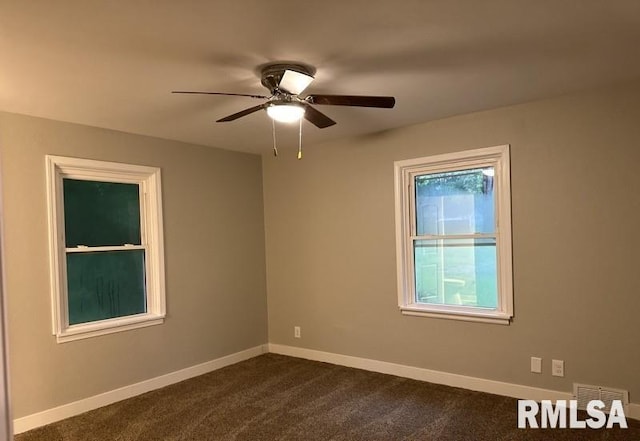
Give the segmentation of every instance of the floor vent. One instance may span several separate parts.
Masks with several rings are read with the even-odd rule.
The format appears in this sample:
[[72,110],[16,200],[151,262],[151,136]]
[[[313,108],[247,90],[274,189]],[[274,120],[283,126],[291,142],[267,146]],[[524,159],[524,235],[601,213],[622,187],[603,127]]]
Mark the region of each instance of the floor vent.
[[620,400],[626,410],[629,403],[629,392],[625,390],[609,388],[598,386],[579,384],[574,383],[574,397],[577,401],[578,408],[585,410],[590,400],[601,400],[605,405],[605,409],[602,409],[608,414],[613,400]]

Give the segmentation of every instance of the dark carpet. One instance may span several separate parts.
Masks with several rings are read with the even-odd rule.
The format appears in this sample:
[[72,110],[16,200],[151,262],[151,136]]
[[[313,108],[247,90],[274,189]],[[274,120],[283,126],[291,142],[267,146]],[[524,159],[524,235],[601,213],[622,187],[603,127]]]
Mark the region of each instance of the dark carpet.
[[15,441],[54,441],[115,440],[119,441],[184,440],[368,440],[492,440],[640,440],[640,421],[629,420],[629,429],[517,429],[517,400],[494,395],[427,383],[393,376],[272,354],[266,354],[219,370],[19,435]]

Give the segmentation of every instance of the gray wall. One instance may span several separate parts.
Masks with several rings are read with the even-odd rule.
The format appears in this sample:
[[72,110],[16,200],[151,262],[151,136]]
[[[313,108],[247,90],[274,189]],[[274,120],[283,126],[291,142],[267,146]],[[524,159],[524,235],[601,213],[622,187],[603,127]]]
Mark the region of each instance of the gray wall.
[[[13,417],[17,418],[207,361],[267,342],[267,327],[261,163],[259,156],[232,152],[0,112],[0,139],[4,202],[6,287]],[[48,246],[45,183],[45,154],[52,154],[156,166],[162,169],[164,214],[167,304],[167,320],[161,325],[57,345],[51,331],[51,310],[48,271]]]
[[[277,159],[265,153],[263,157],[267,259],[267,282],[270,342],[392,362],[459,374],[570,392],[573,381],[630,389],[632,402],[640,402],[640,353],[637,342],[640,331],[640,280],[638,266],[640,211],[640,82],[636,82],[596,91],[441,120],[374,135],[306,147],[303,161],[296,161],[294,151],[282,151]],[[515,318],[510,326],[402,316],[397,307],[393,177],[393,161],[502,144],[511,144],[512,199]],[[550,376],[551,358],[565,360],[565,378]],[[543,356],[543,375],[529,373],[529,356]],[[293,339],[293,325],[302,326],[302,339]]]
[[[260,157],[0,112],[0,140],[4,203],[6,277],[13,418],[17,418],[266,343],[267,339],[264,243],[266,230],[269,341],[503,381],[569,391],[573,380],[630,389],[632,401],[640,402],[639,354],[635,340],[640,330],[640,279],[636,276],[640,238],[636,231],[640,218],[640,179],[635,171],[640,160],[640,83],[442,120],[370,136],[306,147],[303,161],[296,161],[294,147],[281,149],[280,157]],[[158,166],[162,168],[168,315],[164,325],[57,345],[51,331],[44,164],[45,153]],[[508,326],[401,316],[397,308],[393,184],[393,160],[502,144],[512,144],[512,170],[515,320]],[[550,377],[551,357],[566,361],[566,378]],[[529,356],[544,357],[544,375],[529,374]],[[302,326],[302,339],[293,339],[293,325]]]

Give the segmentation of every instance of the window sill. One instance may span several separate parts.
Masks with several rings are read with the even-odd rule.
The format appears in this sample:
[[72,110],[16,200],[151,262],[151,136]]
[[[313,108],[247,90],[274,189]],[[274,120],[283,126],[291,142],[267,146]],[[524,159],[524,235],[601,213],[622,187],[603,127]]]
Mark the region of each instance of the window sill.
[[60,332],[56,334],[57,343],[63,343],[97,336],[104,335],[161,324],[164,322],[164,316],[147,314],[138,315],[118,318],[84,324],[72,325]]
[[399,307],[403,315],[434,318],[486,323],[505,325],[510,325],[512,317],[504,313],[493,311],[481,312],[462,310],[453,307],[431,308],[420,305],[407,305]]

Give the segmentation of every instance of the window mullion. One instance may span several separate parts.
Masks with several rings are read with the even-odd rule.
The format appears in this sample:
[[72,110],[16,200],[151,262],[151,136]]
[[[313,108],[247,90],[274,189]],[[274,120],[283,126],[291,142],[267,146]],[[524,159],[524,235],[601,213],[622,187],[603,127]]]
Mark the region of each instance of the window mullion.
[[147,249],[145,245],[124,244],[119,246],[100,246],[96,247],[84,246],[80,246],[71,248],[67,248],[64,250],[68,253],[82,253],[97,252],[120,251],[137,250],[141,250]]
[[445,234],[439,235],[414,235],[410,236],[410,240],[435,240],[458,239],[497,239],[498,235],[497,233],[475,233],[473,234],[455,234],[449,235]]

